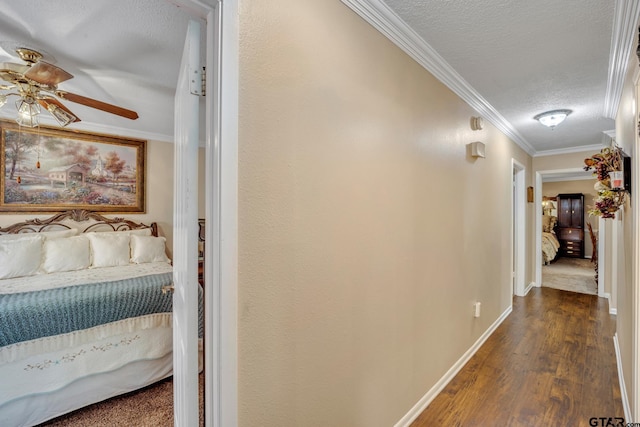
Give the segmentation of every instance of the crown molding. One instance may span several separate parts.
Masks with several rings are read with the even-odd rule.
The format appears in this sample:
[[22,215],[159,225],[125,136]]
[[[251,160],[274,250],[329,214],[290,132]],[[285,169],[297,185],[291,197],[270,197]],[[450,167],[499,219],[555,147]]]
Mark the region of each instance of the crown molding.
[[589,180],[595,180],[592,174],[587,175],[583,172],[574,172],[576,173],[554,174],[548,174],[547,176],[543,176],[542,181],[543,183],[556,182],[574,181]]
[[624,84],[625,76],[631,53],[634,49],[632,48],[636,33],[638,20],[640,16],[640,2],[624,0],[615,0],[614,20],[613,24],[608,73],[607,88],[605,96],[603,115],[608,118],[615,119],[619,104]]
[[535,155],[536,151],[522,135],[486,100],[467,82],[423,39],[381,0],[340,0],[411,57],[466,102],[484,118],[490,122],[530,155]]
[[[74,124],[70,127],[63,128],[69,130],[79,130],[87,132],[100,133],[106,134],[164,142],[174,143],[173,135],[167,135],[163,134],[137,130],[129,128],[124,128],[83,121]],[[44,126],[48,126],[60,128],[60,126],[53,118],[43,114],[39,118],[40,123]],[[4,111],[0,113],[0,119],[11,120],[15,120],[15,114],[8,113]]]
[[534,157],[540,157],[556,155],[576,153],[582,152],[593,151],[599,151],[608,144],[595,144],[593,145],[588,145],[575,147],[556,149],[541,151],[535,153]]
[[593,173],[585,170],[581,167],[577,168],[573,168],[550,170],[544,170],[536,171],[536,174],[539,174],[543,183],[552,182],[568,181],[587,180],[593,180]]
[[87,122],[85,125],[79,126],[74,126],[74,129],[82,130],[90,132],[96,132],[124,136],[155,141],[173,143],[174,139],[173,135],[168,135],[157,133],[137,130],[129,128],[123,128]]

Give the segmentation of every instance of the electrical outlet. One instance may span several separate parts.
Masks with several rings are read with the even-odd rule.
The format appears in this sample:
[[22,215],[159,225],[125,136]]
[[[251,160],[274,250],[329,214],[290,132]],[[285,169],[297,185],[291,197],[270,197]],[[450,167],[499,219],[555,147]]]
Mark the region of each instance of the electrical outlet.
[[474,317],[478,318],[479,317],[480,317],[481,308],[481,304],[480,302],[476,302],[475,304],[474,302]]

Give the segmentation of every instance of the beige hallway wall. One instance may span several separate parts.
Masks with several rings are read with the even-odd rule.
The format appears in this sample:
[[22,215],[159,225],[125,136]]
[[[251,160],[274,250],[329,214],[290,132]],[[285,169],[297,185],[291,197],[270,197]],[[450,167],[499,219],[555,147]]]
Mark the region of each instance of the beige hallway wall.
[[[613,244],[612,251],[617,254],[616,258],[611,259],[611,264],[607,266],[607,270],[611,272],[616,292],[617,305],[617,333],[620,350],[623,375],[627,390],[628,398],[633,412],[638,407],[637,402],[639,397],[632,386],[638,377],[635,371],[638,365],[637,354],[637,338],[638,334],[637,325],[634,319],[639,308],[635,302],[637,299],[638,277],[634,277],[634,266],[638,263],[637,254],[634,259],[635,234],[634,230],[637,225],[633,223],[634,212],[628,198],[625,208],[616,214],[616,219],[611,221]],[[638,59],[636,55],[631,55],[624,86],[616,118],[616,143],[633,159],[638,155],[637,148],[637,110],[636,87],[638,64]],[[639,420],[640,413],[633,413],[633,420]],[[632,189],[635,197],[637,197],[637,189]],[[638,170],[633,170],[632,175],[638,174]]]
[[[511,304],[511,157],[527,167],[527,182],[530,186],[531,158],[491,125],[476,133],[468,125],[475,111],[339,1],[277,0],[269,2],[249,0],[240,4],[239,253],[238,309],[240,426],[389,426],[395,424],[433,386]],[[471,159],[466,144],[479,140],[486,143],[486,159]],[[475,320],[472,308],[474,301],[482,301],[482,316]],[[527,204],[527,222],[531,225],[534,204]],[[532,282],[532,264],[527,266],[526,282]],[[527,243],[527,259],[533,256]]]
[[538,156],[534,157],[532,162],[534,171],[551,171],[573,169],[582,169],[584,166],[584,159],[590,157],[599,151],[599,149],[592,149],[583,151],[571,153]]

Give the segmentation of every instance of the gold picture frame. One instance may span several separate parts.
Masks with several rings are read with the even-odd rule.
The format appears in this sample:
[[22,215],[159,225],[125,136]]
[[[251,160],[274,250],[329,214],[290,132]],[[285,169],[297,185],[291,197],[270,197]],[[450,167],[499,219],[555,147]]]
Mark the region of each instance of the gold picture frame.
[[146,140],[129,138],[42,126],[34,128],[23,127],[14,122],[0,120],[0,144],[2,156],[0,179],[0,212],[55,212],[73,209],[84,209],[97,212],[145,213],[145,176]]

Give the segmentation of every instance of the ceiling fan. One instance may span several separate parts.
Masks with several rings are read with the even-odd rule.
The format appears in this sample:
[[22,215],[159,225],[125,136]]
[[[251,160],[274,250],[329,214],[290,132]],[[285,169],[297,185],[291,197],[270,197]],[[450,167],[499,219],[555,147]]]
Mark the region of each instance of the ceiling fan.
[[35,127],[39,125],[38,116],[41,107],[47,110],[62,127],[81,120],[58,99],[66,100],[134,120],[138,118],[138,114],[134,111],[83,96],[57,89],[58,84],[73,78],[72,74],[52,64],[42,60],[43,55],[32,49],[19,47],[14,50],[26,64],[21,64],[6,62],[0,64],[0,79],[9,84],[0,84],[0,91],[9,91],[0,95],[0,108],[7,102],[7,97],[14,95],[20,98],[15,102],[18,113],[17,121],[21,126]]

